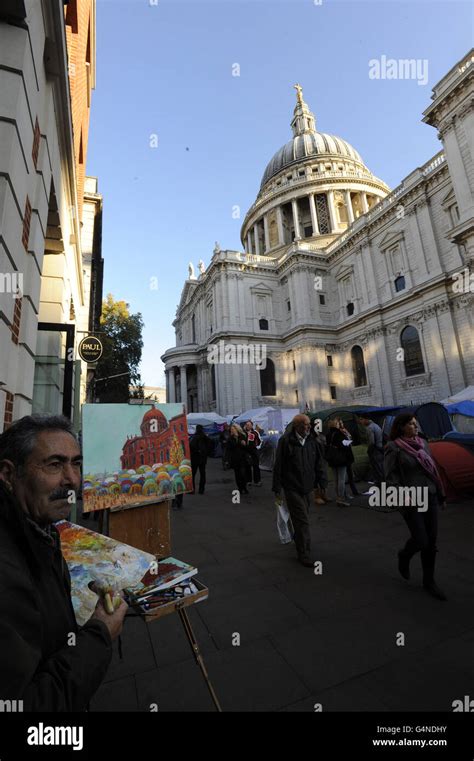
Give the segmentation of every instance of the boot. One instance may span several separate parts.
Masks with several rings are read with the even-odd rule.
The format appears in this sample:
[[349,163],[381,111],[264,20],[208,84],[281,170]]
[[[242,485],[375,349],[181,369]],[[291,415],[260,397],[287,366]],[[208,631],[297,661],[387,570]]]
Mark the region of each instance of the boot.
[[421,551],[421,556],[423,572],[423,587],[429,594],[437,599],[445,601],[447,598],[443,591],[437,585],[434,580],[434,573],[436,552],[437,552],[436,548],[429,548],[429,549]]
[[411,559],[417,551],[418,547],[411,536],[407,541],[403,549],[398,552],[398,568],[401,575],[404,579],[409,580],[410,576],[409,564]]
[[315,504],[320,505],[324,505],[325,503],[324,499],[322,498],[321,491],[320,489],[316,488],[314,491],[314,500]]
[[327,503],[331,503],[333,501],[328,497],[326,489],[320,489],[320,496],[326,504]]
[[409,580],[410,578],[410,572],[409,567],[411,556],[403,550],[398,551],[398,569],[401,575],[404,579]]

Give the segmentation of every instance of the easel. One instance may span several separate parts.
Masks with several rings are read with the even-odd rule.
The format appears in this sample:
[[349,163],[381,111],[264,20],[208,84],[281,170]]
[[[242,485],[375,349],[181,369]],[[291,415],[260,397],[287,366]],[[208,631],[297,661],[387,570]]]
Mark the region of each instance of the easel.
[[[159,558],[171,556],[170,527],[169,519],[171,500],[134,508],[108,509],[102,510],[99,519],[99,532],[103,532],[104,524],[108,529],[108,535],[115,540],[120,541],[150,553]],[[207,598],[209,593],[208,589],[198,580],[193,577],[193,583],[198,587],[198,592],[162,606],[155,613],[148,615],[143,615],[140,610],[140,616],[149,624],[169,614],[177,612],[197,665],[198,665],[217,711],[222,713],[222,709],[209,677],[198,643],[186,610],[187,607]]]

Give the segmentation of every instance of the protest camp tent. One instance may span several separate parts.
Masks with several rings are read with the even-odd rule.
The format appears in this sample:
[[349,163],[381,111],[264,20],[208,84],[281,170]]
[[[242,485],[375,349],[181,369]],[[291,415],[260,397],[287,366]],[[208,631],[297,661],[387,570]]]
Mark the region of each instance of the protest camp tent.
[[282,434],[287,425],[295,415],[299,414],[299,408],[264,407],[247,410],[239,415],[235,420],[239,425],[243,425],[248,420],[252,420],[254,425],[258,424],[262,428],[264,432],[274,431]]
[[[445,404],[445,406],[451,418],[453,425],[457,432],[465,434],[474,434],[474,401],[465,400],[453,403]],[[451,437],[450,433],[447,437]]]
[[474,385],[469,385],[467,387],[453,395],[452,395],[441,401],[442,404],[446,405],[460,402],[465,401],[474,401]]
[[444,440],[430,442],[430,449],[438,467],[448,501],[455,501],[464,497],[471,498],[474,493],[474,450],[458,441],[445,439]]

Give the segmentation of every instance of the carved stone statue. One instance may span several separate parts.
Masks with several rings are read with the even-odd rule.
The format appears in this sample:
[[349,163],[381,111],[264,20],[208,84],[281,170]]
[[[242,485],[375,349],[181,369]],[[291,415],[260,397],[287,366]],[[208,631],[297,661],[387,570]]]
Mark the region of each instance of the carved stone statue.
[[221,249],[220,245],[218,241],[215,242],[214,253],[216,254],[220,252],[221,250]]
[[188,279],[192,280],[196,279],[195,274],[194,266],[192,262],[189,262],[188,267]]
[[206,270],[204,263],[202,259],[200,259],[198,263],[198,267],[200,274],[204,274]]

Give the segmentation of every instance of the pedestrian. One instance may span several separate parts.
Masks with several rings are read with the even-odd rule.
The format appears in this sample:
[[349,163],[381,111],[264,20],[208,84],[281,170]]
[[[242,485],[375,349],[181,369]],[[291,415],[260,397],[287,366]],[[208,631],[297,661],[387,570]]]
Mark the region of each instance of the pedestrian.
[[346,437],[346,433],[342,421],[339,417],[334,417],[329,420],[329,427],[327,438],[325,457],[334,474],[336,497],[336,504],[340,507],[347,507],[351,505],[346,498],[346,486],[345,488],[348,464],[352,463],[354,459],[351,449],[351,440]]
[[367,451],[375,485],[379,488],[384,476],[384,449],[382,428],[365,415],[359,415],[358,420],[365,428],[367,433],[368,443]]
[[258,448],[261,444],[261,438],[258,432],[253,426],[253,422],[250,420],[245,423],[244,427],[247,443],[247,486],[252,484],[252,475],[253,477],[253,484],[258,487],[262,486],[260,469],[259,464],[259,452]]
[[221,445],[222,457],[222,466],[224,470],[230,468],[230,465],[228,451],[228,444],[230,436],[230,428],[228,423],[225,423],[222,430],[219,435],[219,440]]
[[247,487],[247,442],[245,433],[239,425],[235,423],[230,426],[230,436],[228,444],[229,458],[232,469],[233,467],[237,488],[241,494],[249,494]]
[[287,507],[293,524],[295,545],[299,562],[306,567],[314,567],[314,562],[311,557],[311,538],[309,522],[310,499],[313,491],[323,478],[322,460],[318,446],[314,437],[310,435],[310,419],[305,414],[299,414],[294,417],[291,425],[280,439],[278,443],[273,473],[272,490],[278,500],[283,490]]
[[21,418],[0,435],[0,701],[22,700],[24,712],[86,712],[90,700],[104,679],[112,657],[112,642],[120,635],[127,606],[124,600],[113,614],[108,614],[100,597],[90,619],[81,628],[77,625],[72,605],[70,576],[61,552],[60,536],[53,523],[66,519],[79,488],[81,477],[81,452],[70,421],[63,416],[34,415]]
[[205,433],[202,425],[197,423],[195,433],[190,440],[191,466],[192,470],[193,490],[195,494],[195,475],[199,469],[199,494],[204,494],[206,482],[206,470],[207,458],[212,445],[211,441]]
[[356,485],[352,466],[354,462],[354,456],[352,448],[353,440],[352,436],[349,431],[345,426],[344,421],[340,417],[339,427],[341,431],[344,435],[346,439],[352,442],[351,446],[347,449],[349,450],[347,466],[347,480],[353,496],[359,496],[359,492]]
[[423,573],[423,587],[430,594],[440,600],[447,600],[446,596],[434,581],[435,560],[437,551],[438,513],[440,504],[443,508],[446,500],[442,483],[435,463],[431,455],[428,444],[418,435],[417,421],[409,412],[397,415],[393,423],[385,452],[384,465],[384,475],[387,486],[406,487],[421,487],[427,490],[428,498],[427,509],[423,503],[423,510],[418,509],[421,505],[401,505],[403,500],[399,499],[399,509],[410,531],[410,537],[403,548],[398,553],[398,569],[404,579],[410,579],[410,560],[420,550]]

